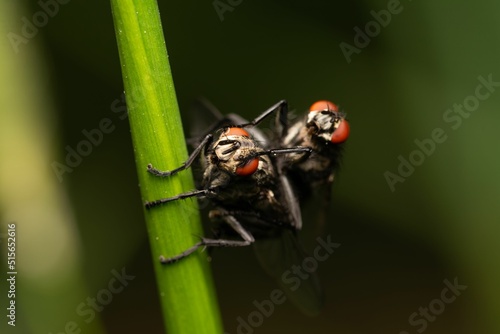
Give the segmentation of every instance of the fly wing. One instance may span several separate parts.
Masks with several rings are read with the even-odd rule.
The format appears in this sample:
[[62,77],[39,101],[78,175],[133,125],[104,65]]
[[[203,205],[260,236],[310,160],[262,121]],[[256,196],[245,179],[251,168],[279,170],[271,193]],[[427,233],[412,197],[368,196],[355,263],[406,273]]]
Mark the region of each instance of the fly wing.
[[332,206],[334,207],[331,201],[332,195],[332,185],[333,181],[317,186],[316,190],[312,192],[311,198],[307,201],[303,207],[303,209],[307,207],[309,211],[315,212],[309,216],[314,228],[313,229],[316,236],[324,235],[327,225],[328,221],[328,217],[332,217],[329,214],[329,210],[332,210]]
[[280,183],[280,191],[282,195],[283,199],[283,204],[286,208],[290,215],[290,219],[291,223],[295,230],[301,230],[302,226],[302,217],[301,212],[300,205],[297,198],[296,198],[294,189],[293,189],[289,179],[280,171],[279,173]]
[[[307,256],[298,242],[295,233],[289,230],[284,230],[278,236],[257,240],[254,244],[254,249],[257,257],[261,265],[269,275],[275,279],[291,302],[297,306],[300,310],[309,315],[315,315],[319,313],[323,305],[323,297],[318,277],[315,271],[310,273],[304,269],[304,260]],[[300,269],[300,273],[296,272]]]

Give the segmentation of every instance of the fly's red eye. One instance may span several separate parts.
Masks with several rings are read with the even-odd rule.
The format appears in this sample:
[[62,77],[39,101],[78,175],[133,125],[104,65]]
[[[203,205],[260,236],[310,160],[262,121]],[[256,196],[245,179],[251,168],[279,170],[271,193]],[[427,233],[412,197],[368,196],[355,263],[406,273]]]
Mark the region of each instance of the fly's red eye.
[[335,144],[339,144],[344,142],[348,139],[350,131],[350,126],[347,120],[343,119],[340,123],[337,129],[333,133],[331,138],[331,142]]
[[325,110],[338,111],[338,109],[337,105],[329,101],[325,100],[321,100],[316,102],[309,108],[309,112]]
[[245,165],[236,168],[236,174],[240,176],[247,176],[252,174],[257,170],[259,163],[259,158],[254,158],[246,163]]
[[245,130],[241,128],[237,127],[232,127],[227,130],[226,135],[235,135],[247,137],[250,137],[249,133]]

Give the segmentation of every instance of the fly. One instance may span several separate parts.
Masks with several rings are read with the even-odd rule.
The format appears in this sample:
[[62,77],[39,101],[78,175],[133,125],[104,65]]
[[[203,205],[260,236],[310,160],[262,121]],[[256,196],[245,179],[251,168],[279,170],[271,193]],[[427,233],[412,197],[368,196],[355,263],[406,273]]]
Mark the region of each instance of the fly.
[[[272,110],[281,112],[276,116],[273,134],[274,140],[266,138],[260,131],[256,130],[255,137],[260,139],[265,147],[278,146],[286,148],[301,147],[311,147],[311,154],[306,155],[292,153],[277,158],[275,162],[279,174],[290,180],[301,199],[308,198],[315,189],[326,186],[328,193],[334,180],[335,172],[339,168],[344,142],[348,139],[350,132],[350,126],[345,113],[340,111],[337,105],[329,101],[323,100],[315,102],[304,117],[298,119],[289,126],[287,116],[288,104],[285,99],[276,104]],[[245,121],[239,115],[231,114],[225,117],[225,122]]]
[[[285,194],[291,194],[297,197],[301,203],[302,209],[307,201],[314,197],[314,210],[317,214],[317,229],[323,229],[328,217],[327,212],[331,196],[331,189],[342,155],[344,142],[348,139],[350,132],[350,126],[345,113],[340,111],[337,105],[329,101],[323,100],[314,102],[306,115],[289,124],[287,112],[288,104],[286,100],[282,100],[275,105],[273,111],[281,111],[276,116],[276,120],[270,138],[266,138],[257,128],[255,137],[259,137],[266,147],[277,146],[288,148],[300,146],[312,148],[311,154],[306,155],[293,153],[277,157],[274,161],[276,169],[283,186],[290,189]],[[235,114],[231,114],[226,117],[225,122],[245,122],[242,118]],[[290,201],[295,202],[297,198],[289,198]],[[293,209],[300,211],[300,207]]]
[[296,155],[289,155],[284,158],[285,171],[297,188],[303,197],[308,197],[313,189],[326,185],[327,194],[329,194],[331,186],[334,180],[336,170],[339,166],[343,148],[343,143],[348,139],[350,132],[350,126],[347,120],[344,112],[340,112],[337,105],[329,101],[317,101],[311,106],[307,115],[290,126],[285,136],[282,136],[280,144],[284,147],[305,146],[312,148],[312,153],[307,157]]
[[[300,209],[295,200],[295,195],[286,180],[275,169],[275,159],[293,154],[306,157],[312,153],[311,148],[299,146],[272,149],[267,141],[261,145],[249,133],[256,133],[253,127],[274,112],[278,112],[278,118],[283,124],[282,129],[287,128],[282,116],[287,114],[282,103],[278,103],[252,121],[233,126],[222,127],[206,135],[184,163],[179,167],[170,171],[161,171],[148,164],[148,172],[159,177],[169,177],[191,166],[198,156],[202,155],[202,166],[204,171],[200,188],[167,198],[146,202],[144,206],[148,209],[174,201],[192,197],[207,197],[214,206],[209,215],[212,221],[219,220],[224,223],[221,233],[226,238],[203,238],[188,249],[172,257],[160,257],[161,264],[169,264],[179,261],[203,247],[238,247],[254,245],[259,258],[268,272],[275,272],[274,276],[294,303],[306,313],[317,313],[321,307],[322,299],[316,275],[310,275],[297,290],[283,284],[280,276],[294,265],[300,264],[305,256],[296,239],[296,232],[302,225]],[[262,255],[263,251],[273,248],[273,254]],[[234,235],[237,239],[229,238]]]

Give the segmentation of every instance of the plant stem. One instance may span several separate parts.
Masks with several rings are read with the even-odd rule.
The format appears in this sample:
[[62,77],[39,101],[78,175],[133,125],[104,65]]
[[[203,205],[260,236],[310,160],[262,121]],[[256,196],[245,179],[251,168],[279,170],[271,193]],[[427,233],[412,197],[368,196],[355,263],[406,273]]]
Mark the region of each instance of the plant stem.
[[[128,111],[142,197],[143,201],[167,197],[194,189],[193,181],[190,169],[170,177],[160,178],[147,173],[146,166],[150,163],[161,170],[170,170],[179,166],[188,157],[178,107],[156,0],[111,0],[125,88]],[[213,284],[205,253],[198,252],[175,264],[163,265],[158,261],[161,254],[167,257],[179,254],[197,242],[202,232],[196,199],[187,199],[180,201],[176,201],[145,211],[145,217],[149,235],[165,325],[168,332],[177,334],[190,333],[222,333],[222,327]]]

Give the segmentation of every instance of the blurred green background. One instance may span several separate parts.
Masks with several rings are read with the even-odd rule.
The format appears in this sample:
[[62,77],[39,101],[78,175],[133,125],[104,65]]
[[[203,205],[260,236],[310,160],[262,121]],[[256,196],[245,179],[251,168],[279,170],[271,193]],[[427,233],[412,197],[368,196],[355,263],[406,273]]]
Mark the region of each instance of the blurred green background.
[[[351,130],[342,169],[334,188],[325,234],[342,245],[318,270],[326,293],[326,306],[322,316],[307,318],[289,303],[282,304],[253,331],[257,333],[500,333],[500,242],[500,160],[498,141],[500,94],[499,85],[478,89],[487,98],[475,99],[480,78],[500,83],[500,31],[498,2],[408,1],[293,1],[242,1],[220,17],[211,1],[159,2],[180,108],[188,130],[189,121],[199,116],[188,113],[195,97],[206,96],[224,113],[235,112],[250,118],[284,97],[298,115],[317,99],[335,100],[349,115]],[[20,35],[26,23],[43,10],[39,2],[4,0],[0,6],[2,42],[0,52],[0,198],[2,263],[0,301],[3,314],[7,306],[6,225],[17,223],[17,327],[8,326],[2,313],[1,333],[60,333],[73,321],[83,333],[163,333],[163,329],[136,174],[128,122],[124,114],[123,87],[110,6],[107,1],[72,1],[61,5],[33,35],[13,48],[11,32]],[[251,249],[226,249],[214,252],[212,266],[226,333],[238,333],[238,317],[246,318],[256,309],[252,302],[265,300],[276,286],[259,267]],[[85,137],[82,131],[96,129],[105,117],[115,126],[71,172],[64,173],[60,183],[51,164],[55,161],[64,163],[68,145],[74,149]],[[385,173],[397,173],[401,158],[418,157],[416,140],[428,142],[437,128],[447,137],[391,190]],[[123,271],[135,277],[93,317],[76,312],[87,299],[105,295],[114,270]],[[347,60],[339,44],[355,46],[356,27],[364,31],[367,23],[372,35]],[[446,280],[468,286],[452,303],[440,303]],[[374,24],[374,12],[396,10],[385,27]],[[465,103],[464,113],[446,111]],[[429,316],[417,314],[430,307]]]

